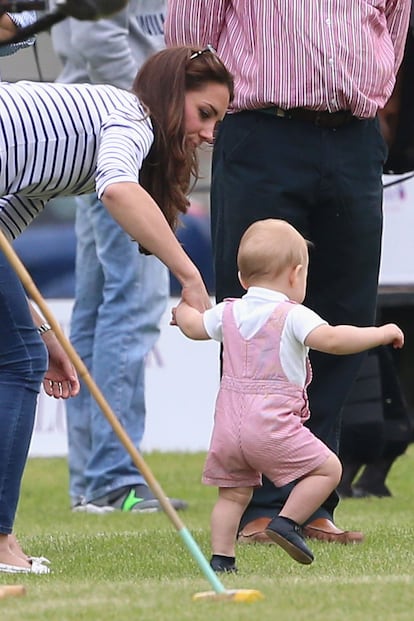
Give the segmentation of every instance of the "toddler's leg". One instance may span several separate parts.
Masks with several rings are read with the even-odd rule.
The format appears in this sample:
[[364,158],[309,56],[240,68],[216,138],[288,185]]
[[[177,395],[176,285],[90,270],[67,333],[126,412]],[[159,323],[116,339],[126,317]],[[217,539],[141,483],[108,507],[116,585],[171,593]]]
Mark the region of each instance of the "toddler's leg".
[[342,474],[342,466],[337,456],[332,452],[323,464],[296,483],[278,516],[290,518],[299,524],[303,524],[318,508],[326,499],[338,485]]
[[332,452],[327,460],[318,468],[313,471],[296,483],[278,516],[271,521],[266,530],[266,534],[298,562],[308,564],[312,562],[314,558],[312,552],[307,546],[303,538],[300,525],[304,523],[325,500],[337,486],[340,480],[342,468],[339,459]]
[[215,571],[237,571],[235,564],[235,544],[239,525],[242,514],[250,501],[253,491],[251,487],[244,487],[242,488],[219,488],[218,492],[219,496],[211,514],[211,527],[212,557],[210,564]]

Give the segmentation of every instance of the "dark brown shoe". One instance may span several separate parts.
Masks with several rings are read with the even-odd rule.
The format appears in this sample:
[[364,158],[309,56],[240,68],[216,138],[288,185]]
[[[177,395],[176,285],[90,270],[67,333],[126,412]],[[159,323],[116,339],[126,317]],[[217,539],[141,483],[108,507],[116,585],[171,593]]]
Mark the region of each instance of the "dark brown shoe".
[[238,534],[238,543],[249,544],[257,543],[266,544],[275,544],[275,542],[266,534],[265,530],[268,526],[272,519],[273,518],[267,517],[260,517],[246,524]]
[[363,533],[358,531],[345,531],[338,528],[331,520],[324,518],[317,518],[303,527],[303,535],[308,538],[312,539],[316,539],[327,542],[334,542],[344,544],[359,543],[363,541],[364,537]]

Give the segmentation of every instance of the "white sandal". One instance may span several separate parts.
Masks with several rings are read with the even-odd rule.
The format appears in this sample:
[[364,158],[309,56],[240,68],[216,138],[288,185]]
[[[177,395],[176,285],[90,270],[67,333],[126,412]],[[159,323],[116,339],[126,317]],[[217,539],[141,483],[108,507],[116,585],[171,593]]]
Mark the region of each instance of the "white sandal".
[[36,556],[29,556],[28,558],[29,562],[34,562],[36,563],[50,565],[51,561],[47,558],[43,556],[38,557]]
[[31,567],[22,567],[8,564],[0,563],[0,573],[21,574],[27,574],[31,573],[36,574],[46,574],[50,573],[49,567],[38,562],[31,558]]

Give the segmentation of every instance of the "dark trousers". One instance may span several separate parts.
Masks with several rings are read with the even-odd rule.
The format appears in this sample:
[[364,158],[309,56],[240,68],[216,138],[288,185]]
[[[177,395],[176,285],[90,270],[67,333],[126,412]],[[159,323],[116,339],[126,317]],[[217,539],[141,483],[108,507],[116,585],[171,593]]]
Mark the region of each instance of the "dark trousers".
[[344,465],[352,464],[359,468],[363,465],[375,463],[382,459],[389,460],[391,465],[394,460],[405,452],[412,439],[413,423],[398,374],[394,353],[391,346],[382,346],[371,351],[366,358],[343,410],[342,417],[341,439],[339,455]]
[[[237,248],[243,232],[254,221],[269,218],[278,218],[290,221],[312,244],[306,304],[332,324],[349,323],[362,326],[374,323],[382,225],[382,169],[387,153],[377,120],[355,121],[336,129],[323,129],[309,122],[276,117],[256,111],[227,115],[221,125],[214,148],[211,193],[212,236],[215,267],[217,300],[243,293],[237,277]],[[311,352],[311,359],[314,375],[309,391],[311,411],[310,428],[337,453],[338,447],[341,409],[362,361],[362,355],[332,356]],[[276,488],[265,478],[263,487],[255,490],[253,498],[243,517],[242,524],[261,516],[271,516],[281,508],[291,488]],[[331,517],[339,498],[334,493],[315,516]]]

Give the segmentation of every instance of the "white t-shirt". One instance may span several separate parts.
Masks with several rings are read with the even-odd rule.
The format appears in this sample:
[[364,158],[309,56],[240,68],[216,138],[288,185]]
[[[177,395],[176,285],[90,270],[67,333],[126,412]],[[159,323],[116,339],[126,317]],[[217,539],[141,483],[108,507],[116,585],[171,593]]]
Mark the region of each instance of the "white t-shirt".
[[[280,358],[283,369],[290,382],[304,387],[306,378],[306,358],[309,348],[304,345],[305,339],[312,330],[321,325],[328,324],[318,314],[301,304],[295,304],[289,313],[281,337],[281,343]],[[252,338],[268,319],[278,304],[289,300],[283,293],[259,287],[251,287],[243,297],[235,301],[233,308],[236,324],[243,338],[248,339]],[[221,342],[223,337],[222,332],[222,319],[224,307],[224,301],[204,312],[203,316],[205,329],[210,337],[215,340]]]

